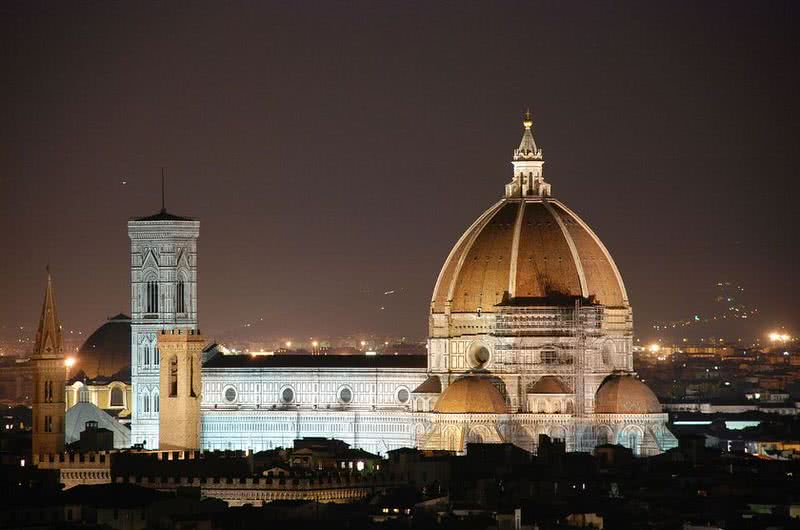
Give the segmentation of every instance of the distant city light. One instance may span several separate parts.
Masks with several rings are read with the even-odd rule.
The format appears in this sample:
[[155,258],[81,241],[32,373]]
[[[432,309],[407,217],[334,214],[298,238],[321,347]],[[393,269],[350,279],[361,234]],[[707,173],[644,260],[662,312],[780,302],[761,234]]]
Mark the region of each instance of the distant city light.
[[74,366],[77,360],[73,357],[68,357],[64,359],[64,363],[65,367],[70,368]]
[[784,333],[772,332],[767,336],[771,342],[786,342],[791,340],[791,336]]
[[292,344],[292,342],[291,341],[287,341],[286,340],[285,345],[287,349],[291,348]]
[[660,351],[661,348],[659,344],[654,343],[648,346],[648,350],[652,353],[656,353]]

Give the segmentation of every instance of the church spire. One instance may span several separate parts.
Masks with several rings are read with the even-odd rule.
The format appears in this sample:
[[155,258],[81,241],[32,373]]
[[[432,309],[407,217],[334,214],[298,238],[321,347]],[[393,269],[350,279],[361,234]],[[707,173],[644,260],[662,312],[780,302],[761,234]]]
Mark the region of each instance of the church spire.
[[514,150],[512,165],[514,169],[514,174],[510,183],[506,184],[505,193],[506,198],[530,196],[550,196],[551,186],[543,180],[543,167],[544,163],[542,151],[535,142],[532,131],[533,121],[529,109],[523,116],[523,135],[518,148]]
[[49,268],[48,264],[47,271],[47,284],[43,306],[36,338],[34,355],[42,357],[60,357],[63,353],[63,346],[61,334],[61,327],[57,317],[54,296],[54,292]]

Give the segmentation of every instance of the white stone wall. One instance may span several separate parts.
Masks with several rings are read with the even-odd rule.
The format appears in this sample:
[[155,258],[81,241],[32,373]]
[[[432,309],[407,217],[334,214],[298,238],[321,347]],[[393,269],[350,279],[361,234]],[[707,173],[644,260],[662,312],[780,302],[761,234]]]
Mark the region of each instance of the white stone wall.
[[[382,453],[395,448],[415,446],[416,415],[412,411],[412,391],[428,377],[424,369],[358,369],[336,368],[323,369],[293,368],[205,368],[203,372],[202,445],[204,449],[243,449],[262,450],[277,447],[289,447],[295,438],[317,436],[341,439],[355,447],[359,447],[371,452]],[[343,402],[342,389],[348,389],[351,397],[349,402]],[[287,388],[291,390],[292,400],[285,402]]]

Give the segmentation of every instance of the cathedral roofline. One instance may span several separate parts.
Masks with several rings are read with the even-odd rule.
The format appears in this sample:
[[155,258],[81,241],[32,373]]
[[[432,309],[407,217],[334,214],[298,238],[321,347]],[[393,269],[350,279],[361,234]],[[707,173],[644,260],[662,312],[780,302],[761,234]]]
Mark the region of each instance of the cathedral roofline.
[[376,368],[427,369],[427,355],[378,355],[374,356],[360,355],[252,355],[245,354],[237,355],[228,355],[218,354],[204,363],[203,368],[346,368]]

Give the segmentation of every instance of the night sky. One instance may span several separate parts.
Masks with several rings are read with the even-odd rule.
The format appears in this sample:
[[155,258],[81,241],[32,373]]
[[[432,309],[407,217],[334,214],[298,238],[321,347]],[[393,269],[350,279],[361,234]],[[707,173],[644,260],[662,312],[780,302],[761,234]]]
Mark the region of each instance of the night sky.
[[722,279],[741,284],[748,307],[758,307],[761,316],[721,329],[699,324],[675,336],[754,336],[780,324],[799,332],[797,165],[800,113],[798,93],[800,5],[796,2],[576,2],[572,3],[492,2],[195,2],[189,3],[29,2],[0,3],[0,250],[0,336],[37,323],[49,262],[54,276],[59,314],[65,328],[91,331],[115,312],[130,312],[128,217],[152,214],[160,209],[160,167],[167,167],[167,209],[201,220],[199,251],[200,324],[205,333],[225,337],[311,336],[380,333],[425,337],[429,299],[440,267],[460,233],[500,196],[511,175],[510,156],[521,138],[521,112],[530,105],[553,192],[594,228],[616,260],[630,295],[639,337],[654,338],[652,323],[718,312],[714,286]]

